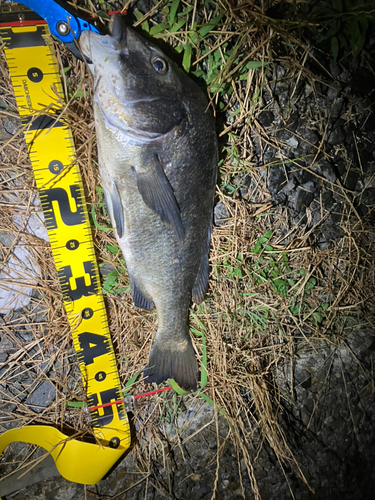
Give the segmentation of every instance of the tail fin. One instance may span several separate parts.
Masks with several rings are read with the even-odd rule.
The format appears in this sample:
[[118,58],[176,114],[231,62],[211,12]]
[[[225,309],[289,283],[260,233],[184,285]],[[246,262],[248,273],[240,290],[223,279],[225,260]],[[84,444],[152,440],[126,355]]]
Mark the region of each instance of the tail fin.
[[183,346],[179,343],[174,344],[165,343],[160,339],[156,338],[149,359],[149,366],[145,369],[144,374],[147,378],[146,382],[150,383],[154,382],[158,384],[170,378],[172,378],[184,388],[195,390],[197,386],[198,365],[190,338],[185,340]]

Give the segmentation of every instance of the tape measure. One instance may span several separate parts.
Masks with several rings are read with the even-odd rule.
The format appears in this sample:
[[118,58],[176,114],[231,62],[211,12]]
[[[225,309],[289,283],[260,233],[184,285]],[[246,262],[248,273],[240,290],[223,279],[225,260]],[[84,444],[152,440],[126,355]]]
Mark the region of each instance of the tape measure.
[[47,24],[42,20],[25,21],[19,16],[19,20],[0,24],[0,34],[2,39],[21,120],[25,128],[24,133],[40,197],[51,246],[80,368],[92,419],[93,430],[99,444],[87,443],[71,439],[53,427],[43,426],[31,426],[8,431],[0,437],[0,454],[11,441],[22,441],[42,446],[50,452],[61,475],[71,481],[84,484],[96,484],[118,460],[130,445],[130,428],[124,405],[115,355],[111,340],[90,227],[80,172],[75,157],[75,149],[71,131],[64,119],[59,116],[63,109],[64,97],[57,64]]

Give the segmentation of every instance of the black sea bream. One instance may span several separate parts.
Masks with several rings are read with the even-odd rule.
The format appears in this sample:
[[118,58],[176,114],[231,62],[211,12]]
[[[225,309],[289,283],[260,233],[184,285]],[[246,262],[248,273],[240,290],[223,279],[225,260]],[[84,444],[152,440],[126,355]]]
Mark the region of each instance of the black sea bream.
[[158,329],[145,373],[149,382],[159,383],[172,377],[185,388],[196,389],[198,367],[187,324],[190,298],[199,304],[203,300],[208,281],[208,256],[218,158],[218,146],[213,119],[207,108],[207,100],[200,88],[157,47],[131,29],[124,26],[119,16],[114,21],[111,35],[102,36],[86,30],[81,34],[80,43],[83,54],[90,59],[89,66],[94,78],[94,109],[100,170],[107,208],[127,265],[132,296],[135,306],[150,310],[155,304],[158,318]]

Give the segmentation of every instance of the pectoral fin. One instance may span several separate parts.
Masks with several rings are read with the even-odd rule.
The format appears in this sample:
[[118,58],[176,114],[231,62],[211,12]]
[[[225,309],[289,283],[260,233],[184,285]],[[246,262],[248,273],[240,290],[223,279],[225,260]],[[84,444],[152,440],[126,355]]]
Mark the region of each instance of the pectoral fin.
[[144,202],[149,208],[159,215],[162,221],[171,225],[179,239],[183,241],[184,232],[181,220],[180,211],[171,186],[157,157],[154,155],[145,167],[136,170],[137,176],[137,186]]
[[106,189],[103,186],[104,195],[107,209],[112,225],[116,230],[119,238],[121,239],[124,233],[123,209],[121,199],[115,182],[112,182],[111,187]]

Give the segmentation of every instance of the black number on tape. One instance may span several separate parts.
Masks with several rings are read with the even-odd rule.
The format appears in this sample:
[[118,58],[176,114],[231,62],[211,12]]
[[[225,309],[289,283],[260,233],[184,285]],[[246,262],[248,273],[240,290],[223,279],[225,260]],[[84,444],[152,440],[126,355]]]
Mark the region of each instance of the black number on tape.
[[90,308],[84,308],[82,312],[82,318],[85,319],[89,319],[93,317],[94,311]]
[[109,442],[109,446],[110,448],[117,449],[120,444],[120,439],[117,437],[112,437]]
[[76,206],[76,211],[71,211],[69,201],[69,194],[62,188],[56,188],[40,191],[40,196],[44,212],[47,229],[57,229],[56,216],[52,202],[57,201],[59,208],[61,217],[64,223],[69,226],[78,225],[85,222],[84,210],[82,202],[82,196],[80,187],[76,185],[69,186],[71,195],[75,202]]
[[43,77],[43,73],[40,69],[36,67],[31,67],[27,72],[27,77],[30,78],[28,79],[34,83],[38,83],[42,81]]
[[[112,422],[113,418],[113,407],[116,406],[119,416],[121,420],[120,414],[124,414],[123,413],[122,407],[117,405],[111,405],[100,409],[100,413],[104,411],[104,415],[99,415],[99,410],[95,410],[91,412],[92,417],[95,424],[101,427],[108,425]],[[98,394],[92,394],[89,399],[88,403],[90,407],[94,406],[98,406],[100,404],[105,404],[116,401],[122,400],[122,396],[117,388],[112,388],[99,393],[100,397],[101,403],[99,403]]]
[[78,353],[79,361],[87,365],[92,364],[95,358],[111,352],[111,349],[108,340],[105,336],[88,332],[84,332],[80,334],[79,333],[78,338],[81,350]]
[[[51,160],[48,166],[49,170],[49,171],[55,175],[59,174],[62,170],[63,169],[63,165],[61,161],[57,160]],[[51,126],[53,124],[52,122]]]
[[66,244],[66,248],[69,250],[75,250],[79,247],[79,243],[78,240],[74,239],[70,239]]
[[83,262],[85,273],[89,275],[90,279],[90,285],[85,285],[85,276],[78,277],[74,279],[76,286],[74,290],[71,287],[70,280],[73,276],[71,266],[65,266],[59,269],[58,273],[61,289],[63,293],[65,299],[76,300],[80,299],[83,296],[88,296],[97,293],[97,280],[95,274],[95,268],[94,263],[90,261],[85,261],[87,262]]
[[6,40],[6,48],[9,49],[22,48],[27,47],[46,46],[46,42],[43,37],[46,33],[45,26],[41,25],[39,26],[35,26],[33,31],[21,32],[17,32],[16,29],[8,28],[1,28],[0,32],[3,37],[10,37],[10,40]]
[[96,373],[94,378],[95,378],[96,381],[101,382],[105,380],[107,375],[104,371],[99,371],[101,372]]

